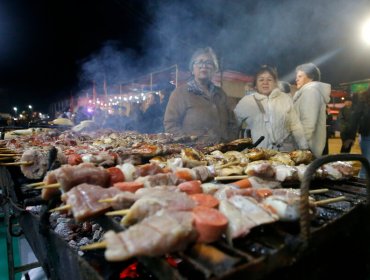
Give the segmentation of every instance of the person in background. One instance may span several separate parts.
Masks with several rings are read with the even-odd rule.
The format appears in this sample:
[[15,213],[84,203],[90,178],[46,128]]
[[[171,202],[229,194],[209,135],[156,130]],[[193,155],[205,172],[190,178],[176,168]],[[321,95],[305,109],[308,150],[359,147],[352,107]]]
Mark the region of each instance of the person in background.
[[247,123],[247,127],[251,129],[251,135],[254,142],[258,140],[262,135],[266,138],[261,142],[260,147],[278,150],[288,152],[298,149],[308,149],[308,144],[305,138],[302,126],[294,109],[291,96],[281,91],[278,86],[278,76],[275,69],[268,66],[262,66],[255,74],[255,82],[256,93],[243,97],[237,105],[234,111],[237,119],[240,124],[244,121]]
[[347,127],[351,124],[349,123],[352,110],[352,101],[350,97],[346,97],[344,102],[344,106],[340,109],[338,117],[339,126],[341,141],[342,139],[342,144],[340,152],[343,153],[350,153],[351,148],[352,144],[348,145],[349,142],[345,142],[350,139],[351,135],[348,134],[349,128]]
[[177,88],[171,95],[167,105],[164,120],[165,131],[180,136],[196,136],[198,143],[217,143],[230,141],[236,138],[238,132],[233,112],[228,104],[227,97],[223,90],[212,83],[212,77],[219,69],[218,62],[215,54],[211,48],[206,48],[198,49],[193,55],[190,61],[189,68],[192,74],[191,79],[185,84]]
[[280,90],[282,90],[280,91],[288,94],[291,94],[291,86],[289,82],[283,81],[279,81],[278,85]]
[[86,110],[83,106],[79,106],[75,114],[74,121],[75,124],[77,125],[81,123],[81,122],[89,119],[89,117],[87,113],[86,114]]
[[314,63],[308,63],[297,66],[296,71],[296,78],[297,92],[294,94],[293,99],[294,107],[302,124],[306,139],[311,150],[315,157],[318,157],[322,155],[326,142],[326,106],[330,100],[331,87],[330,84],[320,82],[321,78],[321,74],[319,69]]
[[148,97],[148,107],[141,115],[141,125],[140,125],[142,134],[143,133],[150,133],[150,134],[163,132],[163,112],[161,106],[160,98],[159,94],[153,93],[155,94],[150,94]]
[[[352,146],[355,140],[357,132],[360,134],[360,146],[362,154],[370,162],[370,88],[364,92],[358,94],[353,96],[353,100],[352,111],[350,117],[349,124],[345,133],[349,134],[349,139],[343,144],[346,147]],[[366,173],[363,167],[360,171],[359,176],[361,178],[366,178]]]

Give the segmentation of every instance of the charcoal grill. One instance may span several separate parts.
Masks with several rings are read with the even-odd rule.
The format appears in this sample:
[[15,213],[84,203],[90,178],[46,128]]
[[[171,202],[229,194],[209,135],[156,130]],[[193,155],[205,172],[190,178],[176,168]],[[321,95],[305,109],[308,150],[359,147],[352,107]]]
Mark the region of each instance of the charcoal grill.
[[[369,235],[370,227],[368,222],[369,212],[369,180],[354,178],[344,181],[320,181],[312,180],[312,175],[317,168],[327,162],[342,160],[360,160],[369,175],[369,162],[360,155],[337,155],[323,157],[313,162],[307,170],[301,185],[301,215],[300,222],[290,223],[282,222],[256,227],[245,237],[234,241],[233,247],[222,240],[208,245],[200,246],[196,245],[183,252],[155,258],[143,257],[123,262],[113,263],[105,261],[102,250],[85,252],[83,256],[66,244],[49,226],[49,209],[55,207],[57,201],[51,201],[43,208],[40,216],[21,210],[35,199],[35,194],[22,189],[23,179],[17,168],[8,168],[14,183],[2,184],[9,196],[18,206],[12,207],[25,235],[47,275],[52,279],[118,279],[123,270],[136,264],[140,279],[277,279],[324,279],[336,277],[342,278],[355,276],[364,278],[369,273],[370,247]],[[344,195],[346,200],[317,208],[317,215],[311,220],[308,214],[308,189],[329,188],[328,193],[313,195],[317,200]],[[118,231],[122,230],[119,224],[110,218],[103,216],[95,220],[106,230],[111,229]]]

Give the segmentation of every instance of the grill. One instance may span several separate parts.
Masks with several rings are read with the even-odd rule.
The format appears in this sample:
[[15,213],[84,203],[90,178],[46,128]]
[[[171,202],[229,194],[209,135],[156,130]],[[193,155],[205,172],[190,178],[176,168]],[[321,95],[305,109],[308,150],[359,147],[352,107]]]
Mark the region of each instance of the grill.
[[[354,276],[365,278],[369,271],[370,250],[369,237],[370,229],[368,221],[369,213],[369,182],[355,177],[345,181],[319,181],[311,180],[314,171],[324,163],[340,160],[356,160],[361,161],[368,173],[370,169],[368,161],[360,155],[336,155],[323,157],[313,162],[308,169],[301,184],[301,217],[299,222],[279,222],[254,228],[246,237],[235,240],[232,247],[223,240],[207,245],[194,245],[183,252],[155,258],[143,257],[123,262],[112,263],[106,261],[102,250],[88,251],[82,255],[71,247],[50,228],[49,215],[48,210],[55,207],[58,201],[53,200],[42,206],[41,215],[22,210],[25,206],[40,203],[37,191],[22,189],[25,180],[16,167],[3,168],[1,176],[4,196],[10,198],[13,203],[11,207],[19,223],[37,258],[50,279],[130,279],[134,278],[145,279],[274,279],[322,279],[337,277],[341,278]],[[318,200],[345,195],[347,200],[317,207],[316,217],[310,219],[308,211],[308,201],[309,189],[328,188],[327,193],[312,195]],[[103,216],[94,220],[105,230],[111,229],[121,231],[121,226],[111,218]]]

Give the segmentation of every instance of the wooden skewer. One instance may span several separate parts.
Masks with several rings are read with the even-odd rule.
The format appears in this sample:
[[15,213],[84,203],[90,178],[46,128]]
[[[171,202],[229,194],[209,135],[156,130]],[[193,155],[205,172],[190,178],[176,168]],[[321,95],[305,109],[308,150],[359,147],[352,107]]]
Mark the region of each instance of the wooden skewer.
[[67,205],[62,206],[54,208],[48,211],[50,212],[63,211],[72,209],[72,206],[67,204]]
[[101,249],[105,249],[107,246],[107,242],[105,241],[100,241],[102,242],[98,242],[90,244],[83,246],[82,246],[78,249],[83,250],[88,250]]
[[310,190],[309,193],[312,194],[317,194],[324,193],[330,190],[326,188],[321,188],[323,189]]
[[0,161],[14,161],[15,157],[9,156],[11,157],[0,157]]
[[20,161],[18,162],[4,163],[0,163],[0,166],[14,166],[27,165],[31,165],[34,163],[30,161]]
[[46,184],[43,182],[35,182],[37,183],[33,183],[25,185],[27,187],[36,187],[41,186]]
[[53,189],[61,187],[60,183],[53,183],[55,184],[43,185],[38,186],[34,189]]
[[319,206],[332,203],[342,201],[346,199],[346,197],[344,196],[338,196],[340,197],[326,199],[318,201],[315,202],[315,206]]
[[105,213],[105,215],[110,216],[121,216],[121,215],[123,216],[129,213],[130,209],[126,209],[122,210],[112,211]]
[[97,201],[100,203],[110,203],[115,201],[115,199],[113,198],[107,198],[105,199],[101,199]]
[[247,175],[235,175],[233,176],[221,176],[215,177],[215,180],[219,181],[224,180],[238,180],[243,179],[251,177]]
[[23,154],[9,153],[0,153],[1,158],[2,157],[7,156],[20,156]]

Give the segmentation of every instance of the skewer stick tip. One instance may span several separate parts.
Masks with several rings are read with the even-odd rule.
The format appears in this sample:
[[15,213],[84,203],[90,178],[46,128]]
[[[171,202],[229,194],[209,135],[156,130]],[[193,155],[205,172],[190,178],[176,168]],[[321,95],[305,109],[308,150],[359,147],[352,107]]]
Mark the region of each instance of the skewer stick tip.
[[102,242],[98,242],[90,244],[83,246],[80,247],[80,250],[88,250],[101,249],[105,249],[107,246],[107,242],[105,241],[100,241]]
[[106,199],[101,199],[97,201],[100,203],[110,203],[115,201],[115,199],[113,198],[104,198]]
[[347,198],[344,196],[340,196],[338,197],[332,198],[321,200],[315,202],[315,206],[319,206],[328,204],[337,202],[345,200]]
[[49,212],[64,211],[72,209],[72,206],[67,204],[68,205],[65,205],[51,209],[50,211],[49,209]]
[[123,209],[125,210],[121,210],[113,211],[105,213],[106,216],[123,216],[129,213],[130,209]]
[[54,189],[59,188],[61,187],[60,183],[53,183],[55,184],[42,185],[38,186],[37,185],[35,189]]

